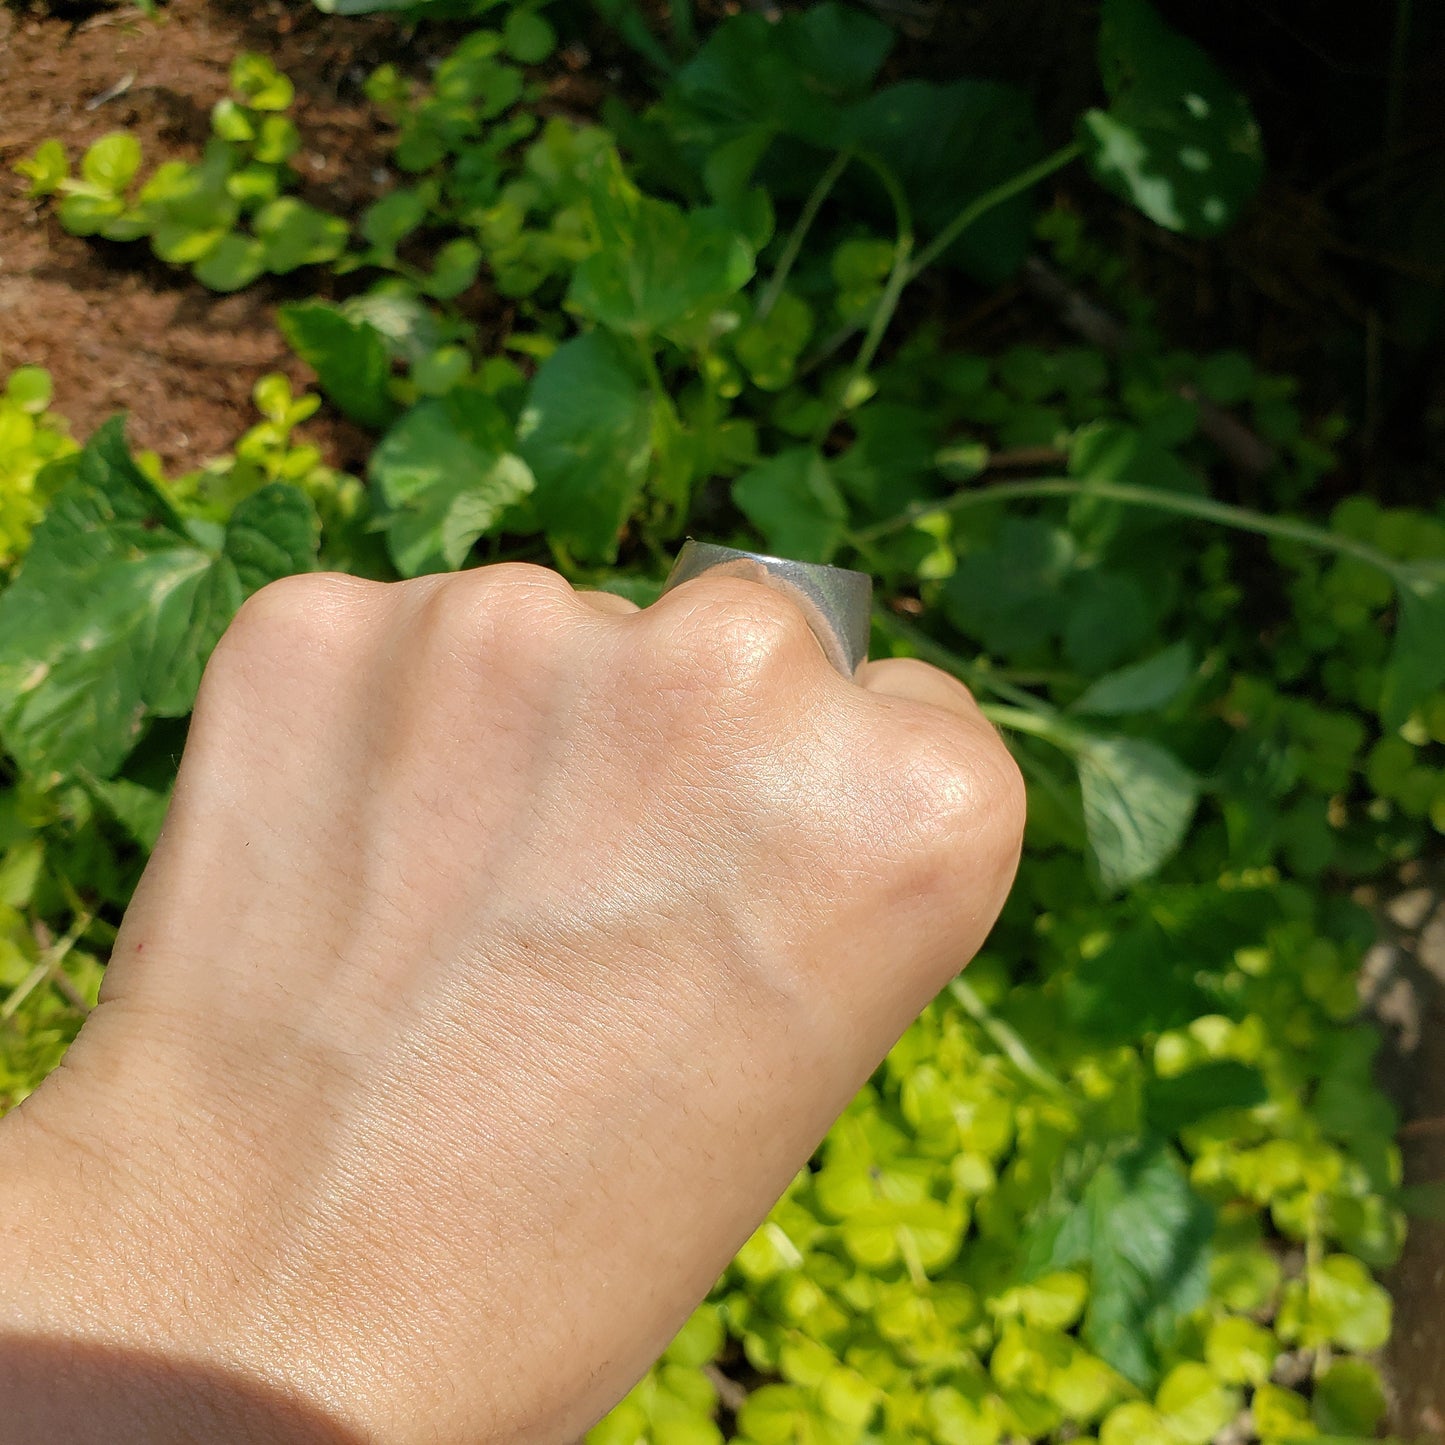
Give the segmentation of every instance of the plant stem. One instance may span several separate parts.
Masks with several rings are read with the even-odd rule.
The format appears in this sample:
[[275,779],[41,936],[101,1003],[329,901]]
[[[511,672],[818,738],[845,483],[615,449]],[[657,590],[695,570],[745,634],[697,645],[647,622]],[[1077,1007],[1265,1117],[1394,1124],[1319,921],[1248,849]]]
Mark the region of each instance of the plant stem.
[[986,213],[1034,186],[1069,164],[1082,153],[1079,143],[1071,142],[1035,164],[994,187],[965,206],[917,257],[909,281],[915,279],[953,245],[964,232]]
[[851,149],[840,152],[821,175],[809,194],[780,255],[776,266],[759,299],[755,314],[755,321],[764,321],[775,306],[822,206],[847,167],[855,157]]
[[1072,1098],[1071,1092],[1061,1080],[1037,1060],[1019,1034],[1002,1020],[997,1017],[961,975],[949,984],[948,991],[1023,1076],[1041,1090],[1065,1098]]
[[866,375],[895,313],[903,292],[913,275],[912,265],[914,234],[911,207],[900,181],[888,167],[865,152],[860,152],[858,158],[873,170],[889,195],[895,212],[896,234],[893,264],[879,300],[873,311],[864,340],[826,420],[816,431],[815,440],[821,444],[850,403],[849,398],[857,385]]
[[999,727],[1041,738],[1067,750],[1071,736],[1071,731],[1054,716],[1044,712],[1036,706],[1016,706],[1001,704],[982,703],[979,710]]
[[910,647],[919,657],[954,675],[974,690],[986,690],[1019,706],[1046,716],[1052,715],[1057,710],[1034,695],[1002,678],[990,667],[969,661],[933,639],[920,629],[906,622],[884,608],[875,608],[873,616],[874,624],[879,630]]
[[[1014,175],[968,203],[910,263],[903,285],[914,281],[947,250],[971,226],[993,209],[1020,194],[1070,163],[1080,155],[1079,143],[1071,142],[1037,163]],[[800,368],[800,374],[811,372],[839,350],[858,329],[857,323],[848,323],[832,335]]]
[[0,1009],[0,1021],[10,1021],[29,995],[54,975],[91,924],[92,918],[89,913],[82,913],[76,919],[68,933],[45,951],[26,977],[16,986]]
[[895,517],[857,532],[857,541],[867,544],[911,525],[924,516],[962,510],[969,507],[1030,498],[1086,496],[1188,516],[1256,534],[1296,541],[1361,560],[1393,575],[1398,565],[1382,552],[1362,542],[1297,519],[1275,517],[1212,499],[1121,483],[1059,478],[1043,478],[1002,484],[958,493],[937,503],[917,504]]

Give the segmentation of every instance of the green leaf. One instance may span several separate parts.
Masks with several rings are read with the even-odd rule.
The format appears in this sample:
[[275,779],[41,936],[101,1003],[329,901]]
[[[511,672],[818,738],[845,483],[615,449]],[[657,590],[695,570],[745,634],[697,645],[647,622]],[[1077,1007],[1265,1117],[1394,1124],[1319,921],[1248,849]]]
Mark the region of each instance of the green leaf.
[[851,424],[855,437],[854,445],[831,462],[841,488],[871,516],[888,517],[933,494],[937,488],[935,473],[944,422],[936,409],[875,400],[852,414]]
[[388,256],[394,255],[397,245],[426,221],[430,206],[435,198],[434,188],[418,187],[397,187],[372,203],[362,215],[359,228],[364,239],[379,252]]
[[1148,1388],[1156,1378],[1160,1348],[1166,1346],[1183,1318],[1203,1301],[1207,1292],[1213,1212],[1193,1191],[1175,1152],[1155,1142],[1145,1142],[1100,1165],[1076,1198],[1067,1197],[1033,1229],[1027,1243],[1033,1274],[1088,1265],[1093,1285],[1080,1337],[1093,1351],[1140,1388]]
[[443,396],[462,383],[471,373],[471,357],[463,346],[447,345],[417,359],[411,370],[411,380],[423,396]]
[[112,132],[94,142],[86,151],[81,162],[81,172],[85,182],[109,195],[123,195],[135,178],[142,160],[142,153],[139,141],[128,132]]
[[618,343],[599,331],[567,341],[538,368],[518,428],[518,450],[536,477],[535,507],[544,531],[583,560],[607,564],[616,558],[619,534],[638,500],[651,454],[652,400],[636,380]]
[[1161,967],[1161,960],[1179,948],[1153,921],[1120,931],[1063,984],[1063,1000],[1070,1021],[1100,1043],[1125,1044],[1149,1033],[1180,1026],[1210,1009],[1211,997],[1190,969]]
[[[887,87],[846,110],[837,146],[851,144],[877,157],[898,178],[910,200],[921,236],[926,240],[945,228],[967,204],[1039,161],[1043,151],[1029,95],[1015,87],[985,80],[961,80],[948,85],[911,80]],[[950,248],[945,257],[988,283],[1001,281],[1021,265],[1031,241],[1033,201],[1026,192],[982,215]]]
[[1179,693],[1193,672],[1193,653],[1188,643],[1179,642],[1142,661],[1120,669],[1096,680],[1071,706],[1070,711],[1094,715],[1127,715],[1151,712],[1163,707]]
[[386,387],[392,366],[381,333],[368,322],[350,319],[335,308],[317,301],[281,306],[278,315],[279,328],[294,351],[315,370],[322,390],[345,414],[364,426],[377,430],[387,427],[397,411]]
[[170,790],[158,791],[124,778],[105,780],[89,778],[85,780],[86,788],[134,841],[147,852],[153,850],[160,833],[170,802]]
[[1312,1405],[1315,1422],[1326,1435],[1373,1439],[1385,1414],[1387,1402],[1379,1373],[1373,1365],[1361,1359],[1341,1359],[1335,1361],[1315,1382]]
[[842,540],[847,522],[847,508],[832,477],[828,464],[817,448],[801,447],[788,450],[737,477],[732,486],[733,501],[764,538],[770,552],[800,561],[827,563]]
[[119,418],[97,430],[73,477],[55,498],[16,580],[0,598],[0,736],[23,770],[42,779],[85,773],[104,780],[117,770],[153,716],[179,716],[188,711],[211,649],[246,594],[267,580],[312,565],[319,528],[306,496],[281,484],[256,494],[238,507],[219,547],[203,547],[186,532],[175,512],[128,456]]
[[1154,874],[1178,848],[1193,816],[1199,796],[1198,780],[1177,758],[1156,743],[1135,738],[1086,736],[1079,741],[1076,753],[1087,837],[1103,886],[1112,893]]
[[1230,224],[1257,188],[1263,175],[1264,159],[1258,127],[1247,102],[1199,48],[1167,26],[1145,0],[1104,0],[1098,59],[1111,104],[1107,110],[1088,110],[1081,122],[1081,138],[1090,167],[1101,184],[1130,200],[1161,227],[1193,235],[1212,236]]
[[15,369],[7,378],[4,391],[4,399],[27,414],[37,416],[45,412],[53,397],[53,383],[50,373],[43,368],[31,366],[22,366]]
[[1391,569],[1399,603],[1394,642],[1384,681],[1380,711],[1385,726],[1393,731],[1405,725],[1411,712],[1445,684],[1445,563],[1434,560],[1397,565]]
[[299,130],[289,118],[283,115],[266,115],[261,119],[253,152],[255,161],[268,165],[279,166],[286,162],[300,149],[301,141]]
[[740,290],[753,276],[754,258],[750,247],[717,210],[707,209],[686,212],[673,204],[642,195],[625,176],[615,151],[601,155],[591,194],[601,247],[576,267],[567,303],[582,315],[618,331],[643,336],[676,324],[709,302],[718,302]]
[[1115,1407],[1105,1418],[1099,1431],[1099,1445],[1177,1445],[1174,1436],[1153,1407],[1141,1401],[1131,1401]]
[[726,1339],[725,1328],[717,1307],[711,1304],[703,1304],[692,1314],[667,1348],[664,1357],[669,1363],[690,1368],[701,1368],[717,1357],[723,1349]]
[[465,329],[448,325],[409,283],[399,278],[391,278],[379,283],[367,292],[347,300],[341,308],[342,314],[351,321],[368,325],[378,333],[392,359],[414,364],[447,341],[459,339],[465,335]]
[[1058,593],[1075,566],[1076,547],[1068,532],[1039,520],[1010,518],[1004,520],[993,543],[960,557],[955,572],[944,589],[943,604],[949,619],[962,631],[980,641],[987,650],[1010,656],[1037,648],[1057,632],[1061,622]]
[[253,109],[264,111],[282,111],[288,108],[294,99],[294,87],[288,78],[277,70],[269,58],[256,53],[244,52],[236,56],[231,67],[230,78],[232,89]]
[[233,173],[226,181],[226,192],[245,212],[250,213],[277,198],[280,192],[281,175],[278,167],[264,164],[258,162],[241,168]]
[[52,138],[42,142],[32,155],[17,162],[13,168],[15,172],[30,181],[28,196],[39,197],[56,193],[70,176],[69,160],[64,146],[57,140]]
[[279,483],[265,487],[243,499],[233,511],[226,528],[224,550],[247,595],[278,578],[310,570],[315,560],[318,541],[318,523],[314,507],[299,488]]
[[1133,574],[1094,567],[1079,570],[1068,584],[1062,641],[1065,655],[1070,664],[1087,674],[1113,667],[1148,640],[1152,619],[1149,596],[1139,578]]
[[379,520],[386,532],[389,553],[403,577],[459,568],[476,540],[495,525],[507,509],[531,492],[535,483],[529,467],[513,452],[513,428],[500,408],[488,399],[469,394],[421,402],[402,417],[380,442],[369,464],[369,475],[387,505]]
[[1167,1138],[1210,1114],[1222,1109],[1245,1108],[1264,1102],[1268,1095],[1264,1080],[1257,1070],[1233,1060],[1214,1060],[1172,1077],[1150,1080],[1145,1092],[1145,1116],[1151,1128]]
[[1310,1422],[1308,1404],[1294,1392],[1267,1382],[1257,1388],[1251,1400],[1251,1409],[1255,1431],[1264,1445],[1277,1445],[1281,1442],[1311,1438],[1314,1432]]
[[1205,1343],[1205,1358],[1210,1369],[1225,1383],[1257,1387],[1270,1378],[1280,1347],[1270,1330],[1243,1316],[1227,1316],[1217,1320],[1210,1326]]
[[449,300],[459,295],[474,283],[479,272],[483,253],[476,243],[463,236],[446,243],[437,254],[433,271],[424,284],[425,292],[438,299]]
[[254,238],[236,232],[225,235],[194,264],[193,273],[202,284],[215,291],[225,293],[237,291],[248,285],[266,270],[265,252],[261,243]]
[[220,100],[212,107],[211,126],[213,134],[228,142],[243,143],[253,140],[256,132],[253,116],[248,109],[229,97]]
[[123,199],[112,196],[99,196],[87,193],[76,193],[65,196],[58,209],[58,217],[65,230],[77,236],[88,236],[102,232],[109,224],[123,215],[126,209]]
[[286,195],[266,205],[253,219],[253,228],[263,244],[266,268],[276,274],[285,274],[302,266],[333,260],[345,250],[350,234],[346,221]]
[[770,313],[762,319],[755,317],[739,330],[734,339],[735,354],[754,384],[763,390],[780,391],[793,380],[797,361],[813,332],[814,318],[811,307],[798,297],[787,291],[781,293]]
[[775,23],[752,11],[735,15],[718,25],[695,57],[676,75],[672,97],[716,126],[720,137],[739,130],[765,128],[790,134],[832,149],[837,138],[841,104],[866,93],[891,49],[894,37],[886,25],[856,8],[836,3],[813,4],[800,13],[786,13]]
[[1208,1445],[1238,1414],[1241,1404],[1241,1394],[1217,1382],[1205,1365],[1187,1361],[1174,1367],[1162,1381],[1154,1404],[1172,1436],[1183,1445]]
[[557,45],[556,31],[546,19],[535,11],[518,8],[509,13],[503,29],[503,45],[509,56],[523,64],[538,65],[549,56]]
[[1308,1271],[1304,1309],[1307,1325],[1302,1338],[1313,1344],[1329,1342],[1358,1353],[1369,1353],[1382,1347],[1389,1338],[1392,1319],[1391,1297],[1372,1277],[1368,1269],[1359,1259],[1337,1253],[1328,1257]]

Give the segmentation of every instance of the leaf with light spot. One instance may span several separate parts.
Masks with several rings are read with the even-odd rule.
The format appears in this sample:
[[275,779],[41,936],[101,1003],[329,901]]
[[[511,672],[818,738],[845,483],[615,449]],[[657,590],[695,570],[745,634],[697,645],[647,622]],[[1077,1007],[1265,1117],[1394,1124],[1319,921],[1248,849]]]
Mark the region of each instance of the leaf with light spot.
[[1248,103],[1201,49],[1166,25],[1145,0],[1104,0],[1098,58],[1110,106],[1087,111],[1080,121],[1080,138],[1090,169],[1103,185],[1129,200],[1159,225],[1174,231],[1207,237],[1228,227],[1258,187],[1265,167],[1259,129]]

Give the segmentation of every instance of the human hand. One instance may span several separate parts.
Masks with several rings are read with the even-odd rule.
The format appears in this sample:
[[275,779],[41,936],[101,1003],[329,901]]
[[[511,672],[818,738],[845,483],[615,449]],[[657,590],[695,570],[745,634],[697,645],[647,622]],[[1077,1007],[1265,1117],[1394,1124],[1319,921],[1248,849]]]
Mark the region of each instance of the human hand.
[[[552,572],[510,565],[390,585],[308,576],[270,586],[246,604],[207,668],[166,827],[124,922],[99,1004],[59,1073],[0,1128],[28,1229],[0,1237],[0,1322],[11,1340],[60,1339],[253,1385],[294,1406],[295,1437],[401,1444],[573,1440],[619,1398],[658,1354],[898,1035],[983,940],[1012,882],[1023,820],[1022,786],[1009,755],[961,685],[919,662],[876,662],[851,683],[834,673],[794,604],[756,582],[704,575],[642,612],[607,594],[577,594]],[[264,1435],[209,1399],[186,1406],[207,1425],[134,1438],[225,1441]]]

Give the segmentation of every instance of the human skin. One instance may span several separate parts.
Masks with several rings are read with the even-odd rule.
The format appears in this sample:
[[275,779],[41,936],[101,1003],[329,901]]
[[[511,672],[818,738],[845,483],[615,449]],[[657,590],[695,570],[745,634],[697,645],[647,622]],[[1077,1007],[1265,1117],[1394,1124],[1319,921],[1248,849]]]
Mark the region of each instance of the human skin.
[[573,1442],[642,1375],[910,1020],[978,948],[1001,907],[1018,862],[1023,788],[1009,755],[960,684],[913,660],[872,663],[851,683],[832,670],[798,609],[765,585],[713,574],[683,585],[643,612],[534,567],[507,565],[389,585],[325,575],[286,579],[247,602],[207,667],[166,827],[120,930],[98,1007],[57,1072],[0,1129],[0,1442],[343,1442],[347,1445],[458,1445]]

